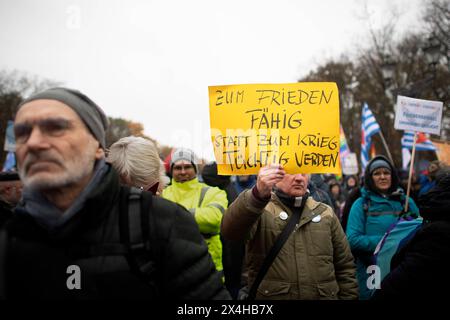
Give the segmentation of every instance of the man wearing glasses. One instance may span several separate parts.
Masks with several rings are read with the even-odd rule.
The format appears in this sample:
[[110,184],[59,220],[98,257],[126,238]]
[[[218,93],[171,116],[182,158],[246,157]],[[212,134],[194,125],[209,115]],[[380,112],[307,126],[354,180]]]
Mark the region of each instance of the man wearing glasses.
[[197,175],[198,173],[197,160],[194,153],[190,149],[180,148],[172,153],[171,164],[172,185],[163,190],[162,196],[183,206],[190,211],[195,219],[204,238],[207,244],[211,255],[218,271],[223,271],[222,260],[222,245],[219,233],[223,214],[228,205],[227,197],[225,192],[216,187],[211,187],[198,181]]
[[102,110],[91,100],[79,91],[63,88],[53,88],[29,97],[19,106],[14,126],[19,173],[24,185],[23,197],[13,216],[0,231],[0,299],[119,299],[159,299],[169,297],[173,299],[225,299],[229,296],[220,281],[220,274],[216,272],[206,246],[191,215],[181,207],[146,192],[119,185],[119,175],[105,160],[105,131],[108,125],[108,121]]

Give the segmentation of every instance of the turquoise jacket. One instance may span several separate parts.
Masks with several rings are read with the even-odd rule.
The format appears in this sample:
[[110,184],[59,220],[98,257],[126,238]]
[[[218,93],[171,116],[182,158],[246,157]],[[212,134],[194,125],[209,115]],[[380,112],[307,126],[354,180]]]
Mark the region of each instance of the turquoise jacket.
[[[347,237],[352,250],[356,253],[366,253],[371,255],[375,249],[378,243],[390,226],[398,220],[399,216],[403,209],[403,204],[405,201],[405,196],[402,189],[398,190],[397,194],[400,201],[393,200],[375,193],[363,187],[361,190],[361,197],[356,200],[352,206],[349,216],[347,227]],[[419,214],[419,209],[410,197],[408,211],[417,215]],[[364,211],[364,205],[368,206],[367,212]]]
[[[362,196],[355,201],[351,208],[348,221],[346,234],[353,254],[356,260],[357,274],[358,283],[359,287],[360,299],[365,300],[369,299],[373,291],[368,288],[367,283],[368,278],[367,267],[373,263],[372,258],[373,253],[378,243],[389,228],[393,224],[398,220],[399,216],[403,209],[402,203],[405,203],[405,196],[402,189],[398,190],[398,197],[400,201],[390,199],[389,197],[384,197],[362,187],[361,192]],[[419,209],[410,197],[408,211],[418,215]],[[363,210],[366,205],[367,211]]]
[[[389,160],[382,156],[375,156],[366,167],[364,187],[361,188],[361,197],[354,202],[351,208],[348,219],[346,234],[353,254],[356,260],[357,272],[357,276],[359,285],[360,299],[364,300],[369,299],[372,291],[367,287],[367,280],[369,275],[366,268],[374,263],[372,257],[375,249],[378,243],[391,226],[398,220],[403,211],[406,198],[403,189],[399,187],[399,180],[394,167],[390,164]],[[374,183],[368,171],[371,163],[378,159],[383,159],[391,165],[391,175],[392,183],[391,187],[388,191],[389,196],[383,196],[375,191]],[[419,209],[410,197],[408,207],[408,212],[415,215],[419,216]]]

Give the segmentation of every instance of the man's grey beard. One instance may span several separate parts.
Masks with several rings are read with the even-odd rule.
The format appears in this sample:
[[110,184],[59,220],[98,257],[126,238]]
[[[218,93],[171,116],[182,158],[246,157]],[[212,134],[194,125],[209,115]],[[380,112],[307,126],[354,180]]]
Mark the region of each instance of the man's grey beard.
[[[83,154],[78,158],[73,158],[64,163],[57,155],[42,154],[37,156],[31,153],[25,159],[23,164],[19,168],[19,174],[24,185],[28,189],[38,191],[42,191],[56,189],[66,187],[77,183],[87,176],[92,173],[95,160],[93,156],[88,153]],[[57,163],[64,168],[63,172],[56,176],[48,177],[43,177],[39,174],[29,177],[27,176],[26,169],[33,161],[40,160],[44,160],[43,159]]]

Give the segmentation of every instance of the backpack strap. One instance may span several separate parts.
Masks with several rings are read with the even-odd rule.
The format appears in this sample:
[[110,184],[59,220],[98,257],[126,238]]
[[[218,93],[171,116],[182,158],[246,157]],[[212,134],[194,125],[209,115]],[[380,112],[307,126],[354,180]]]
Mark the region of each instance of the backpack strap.
[[380,211],[366,212],[366,215],[369,216],[376,216],[389,215],[393,215],[400,216],[402,214],[403,210],[399,211],[394,211],[390,210],[392,211]]
[[363,210],[366,216],[369,215],[370,202],[370,198],[366,196],[362,196],[363,200]]
[[400,201],[402,208],[400,211],[391,211],[393,210],[387,211],[378,211],[380,212],[374,211],[369,211],[370,207],[370,197],[363,196],[363,209],[366,216],[374,216],[391,215],[395,215],[399,217],[399,218],[403,216],[407,215],[404,211],[406,201],[405,197],[400,198]]
[[153,216],[151,212],[152,202],[152,196],[148,193],[132,187],[121,194],[120,204],[119,223],[120,238],[121,242],[129,249],[125,256],[132,272],[148,280],[156,268],[151,243],[151,229],[155,225],[150,220]]

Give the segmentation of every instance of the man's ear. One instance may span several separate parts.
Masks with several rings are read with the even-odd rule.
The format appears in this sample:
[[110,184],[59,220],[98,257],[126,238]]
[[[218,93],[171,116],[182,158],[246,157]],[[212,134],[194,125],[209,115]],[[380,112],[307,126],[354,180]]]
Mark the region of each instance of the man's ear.
[[97,160],[105,158],[105,153],[104,149],[99,146],[96,151],[95,157],[96,159]]

